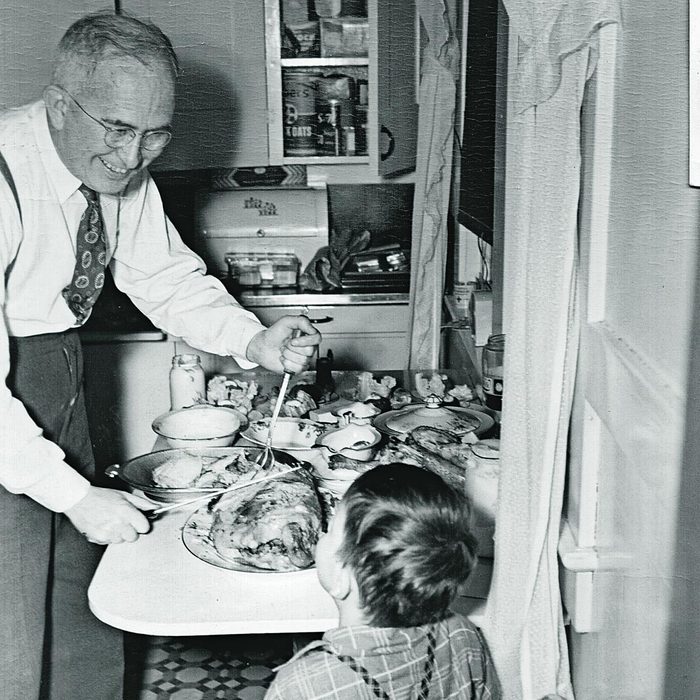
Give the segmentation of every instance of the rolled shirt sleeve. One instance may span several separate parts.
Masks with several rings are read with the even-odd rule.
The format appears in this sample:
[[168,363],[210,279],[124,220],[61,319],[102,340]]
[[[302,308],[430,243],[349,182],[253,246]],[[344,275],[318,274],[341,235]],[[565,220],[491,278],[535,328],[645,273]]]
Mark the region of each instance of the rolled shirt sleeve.
[[174,336],[181,338],[195,348],[217,355],[233,356],[245,369],[256,365],[246,360],[246,350],[251,339],[264,328],[254,314],[242,308],[226,290],[220,280],[207,274],[204,261],[184,244],[175,228],[164,212],[160,195],[152,179],[146,175],[138,187],[134,187],[122,198],[119,215],[120,223],[116,249],[110,264],[116,284],[157,327]]

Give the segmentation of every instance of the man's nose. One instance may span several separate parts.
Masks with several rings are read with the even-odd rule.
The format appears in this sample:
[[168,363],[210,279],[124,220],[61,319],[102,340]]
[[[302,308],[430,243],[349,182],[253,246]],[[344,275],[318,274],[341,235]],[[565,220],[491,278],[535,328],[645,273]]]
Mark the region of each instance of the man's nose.
[[118,149],[125,166],[130,169],[136,169],[141,166],[143,159],[141,145],[142,136],[138,134],[130,142]]

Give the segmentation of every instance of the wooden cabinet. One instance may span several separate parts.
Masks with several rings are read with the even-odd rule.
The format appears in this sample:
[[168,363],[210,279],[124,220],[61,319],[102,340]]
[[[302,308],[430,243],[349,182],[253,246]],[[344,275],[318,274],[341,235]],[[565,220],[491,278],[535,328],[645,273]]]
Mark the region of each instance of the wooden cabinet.
[[236,0],[121,0],[122,9],[140,18],[149,19],[159,26],[172,41],[182,69],[177,88],[176,109],[173,123],[174,139],[152,166],[151,170],[182,170],[266,165],[268,161],[266,124],[267,108],[265,89],[265,22],[262,3]]
[[0,64],[2,68],[2,79],[0,83],[0,110],[21,105],[40,98],[44,87],[51,82],[51,73],[54,51],[60,39],[71,24],[85,14],[105,8],[105,3],[98,0],[63,0],[59,3],[28,3],[23,0],[11,0],[0,5]]
[[[330,349],[334,358],[334,368],[367,370],[384,369],[403,369],[408,363],[408,332],[409,314],[408,305],[404,303],[386,304],[307,306],[255,307],[249,309],[268,327],[282,316],[305,314],[315,323],[323,337],[319,355],[325,356]],[[195,352],[199,354],[207,376],[218,373],[235,373],[242,370],[231,357],[220,357],[193,350],[184,342],[178,341],[175,348],[178,353]]]
[[[315,17],[311,9],[304,23],[304,9],[290,23],[283,11],[295,5],[284,0],[265,0],[269,154],[271,164],[368,163],[371,172],[386,175],[414,169],[417,126],[417,98],[416,17],[414,0],[368,0],[366,17]],[[366,26],[367,42],[360,40]]]

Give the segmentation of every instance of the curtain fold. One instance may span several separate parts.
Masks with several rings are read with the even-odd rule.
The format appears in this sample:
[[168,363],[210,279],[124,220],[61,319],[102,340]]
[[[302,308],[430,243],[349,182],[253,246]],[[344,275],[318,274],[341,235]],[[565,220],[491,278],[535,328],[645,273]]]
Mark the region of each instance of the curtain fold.
[[439,364],[440,331],[447,245],[447,226],[450,195],[457,78],[459,70],[459,46],[454,29],[455,7],[454,0],[416,0],[419,16],[428,39],[422,55],[419,100],[416,175],[412,223],[409,348],[409,368],[436,368]]
[[597,52],[597,28],[619,19],[614,2],[607,0],[504,0],[518,52],[509,84],[504,262],[504,326],[506,341],[499,492],[496,520],[494,572],[483,626],[504,690],[504,697],[511,700],[537,700],[551,694],[573,699],[559,587],[557,553],[566,467],[566,452],[578,348],[577,218],[580,183],[580,113],[586,81],[594,69]]

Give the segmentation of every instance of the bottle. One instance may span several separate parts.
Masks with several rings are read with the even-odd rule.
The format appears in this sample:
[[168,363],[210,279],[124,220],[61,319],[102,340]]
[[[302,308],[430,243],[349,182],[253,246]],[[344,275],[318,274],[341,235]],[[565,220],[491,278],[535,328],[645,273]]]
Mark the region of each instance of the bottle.
[[494,410],[501,411],[502,405],[503,383],[503,363],[505,339],[505,334],[498,334],[489,336],[486,346],[484,346],[482,354],[482,382],[485,398],[486,406]]
[[193,405],[204,401],[206,392],[204,371],[201,365],[199,355],[193,354],[182,354],[173,356],[169,378],[171,405],[171,410],[175,410]]

